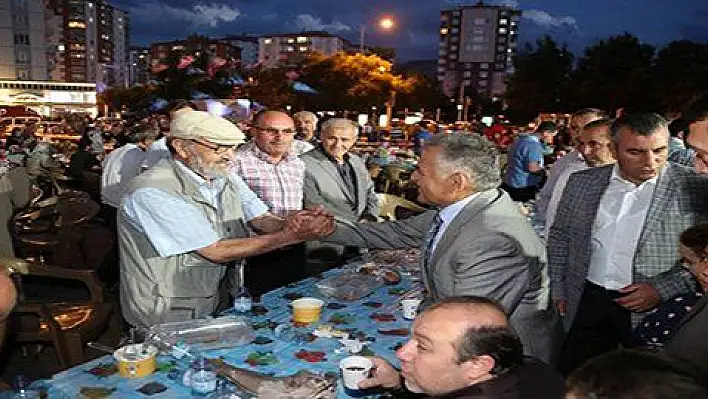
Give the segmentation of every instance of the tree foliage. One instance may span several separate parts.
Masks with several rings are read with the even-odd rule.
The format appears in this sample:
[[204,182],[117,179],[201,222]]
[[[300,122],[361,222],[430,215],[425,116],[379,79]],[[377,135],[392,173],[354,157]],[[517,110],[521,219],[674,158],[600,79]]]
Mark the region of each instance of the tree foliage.
[[529,120],[535,116],[541,111],[562,111],[567,105],[567,95],[573,63],[573,55],[563,46],[559,46],[548,35],[536,41],[535,46],[528,44],[521,50],[519,55],[515,58],[514,65],[515,73],[508,79],[507,98],[510,110],[514,119]]

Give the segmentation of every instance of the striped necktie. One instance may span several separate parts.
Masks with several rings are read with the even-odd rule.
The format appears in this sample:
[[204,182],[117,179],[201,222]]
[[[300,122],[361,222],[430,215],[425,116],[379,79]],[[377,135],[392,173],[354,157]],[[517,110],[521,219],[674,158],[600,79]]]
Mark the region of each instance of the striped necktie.
[[427,267],[431,258],[433,250],[433,245],[435,241],[435,238],[439,232],[443,222],[439,212],[437,212],[428,232],[425,237],[425,249],[424,254],[425,266]]

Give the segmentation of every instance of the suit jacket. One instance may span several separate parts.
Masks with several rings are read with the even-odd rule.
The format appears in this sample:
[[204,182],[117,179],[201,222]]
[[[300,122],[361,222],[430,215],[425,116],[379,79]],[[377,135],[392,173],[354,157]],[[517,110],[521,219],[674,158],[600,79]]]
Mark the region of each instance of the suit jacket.
[[[708,179],[701,176],[692,169],[669,163],[659,176],[637,246],[633,262],[633,282],[638,283],[649,283],[657,289],[662,300],[666,300],[695,288],[691,275],[678,264],[678,238],[681,232],[698,222],[699,218],[708,216]],[[601,199],[610,182],[613,165],[576,172],[570,177],[559,205],[554,223],[550,229],[547,246],[553,298],[567,300],[567,314],[564,318],[564,326],[568,330],[573,322],[585,284],[591,257],[591,243],[594,223]],[[633,327],[644,317],[644,313],[632,313]]]
[[689,313],[681,322],[667,342],[665,352],[670,355],[691,362],[702,369],[703,373],[708,373],[708,340],[706,340],[706,332],[708,329],[708,295],[704,295],[693,307]]
[[[427,267],[421,259],[423,278],[429,294],[428,300],[435,301],[445,297],[463,295],[473,295],[491,298],[499,302],[510,316],[511,324],[520,336],[527,354],[549,362],[553,354],[556,334],[557,319],[555,309],[550,305],[549,284],[543,245],[518,207],[504,191],[494,189],[483,192],[467,204],[446,229],[435,248]],[[338,223],[336,232],[326,240],[342,244],[379,249],[424,248],[426,235],[437,212],[432,210],[404,220],[370,224],[346,224]]]
[[338,171],[336,166],[327,156],[320,147],[315,149],[300,156],[306,165],[306,172],[304,182],[304,203],[306,208],[321,204],[337,217],[357,222],[364,215],[379,217],[379,202],[374,190],[374,184],[361,158],[354,154],[349,153],[349,161],[354,172],[357,188],[356,193],[351,193]]

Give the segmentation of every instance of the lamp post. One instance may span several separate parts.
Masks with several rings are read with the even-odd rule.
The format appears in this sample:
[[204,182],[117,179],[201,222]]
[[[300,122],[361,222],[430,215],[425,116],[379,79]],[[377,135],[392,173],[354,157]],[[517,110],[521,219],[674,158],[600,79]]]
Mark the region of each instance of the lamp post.
[[[394,24],[394,20],[390,17],[384,17],[379,20],[378,26],[385,30],[389,30],[393,28]],[[365,54],[364,47],[366,27],[363,23],[360,28],[360,42],[359,51],[361,54]]]
[[463,104],[457,104],[457,108],[458,112],[457,119],[459,121],[463,120],[462,119]]

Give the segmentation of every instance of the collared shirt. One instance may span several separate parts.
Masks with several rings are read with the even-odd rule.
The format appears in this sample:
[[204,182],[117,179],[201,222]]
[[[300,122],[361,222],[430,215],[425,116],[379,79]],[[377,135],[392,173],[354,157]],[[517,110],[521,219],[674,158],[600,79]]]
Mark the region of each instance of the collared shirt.
[[109,153],[104,160],[104,165],[101,177],[101,199],[103,203],[116,208],[119,206],[121,199],[124,194],[126,183],[136,176],[141,173],[145,154],[136,144],[130,143]]
[[440,216],[442,220],[442,224],[437,234],[434,238],[430,254],[434,253],[438,243],[443,236],[446,230],[451,223],[466,206],[481,193],[474,193],[474,194],[447,206],[440,211]]
[[658,178],[657,176],[637,186],[621,177],[619,173],[619,166],[615,164],[609,184],[600,202],[592,233],[591,256],[587,279],[591,282],[611,290],[618,290],[633,283],[633,263],[637,246],[654,192]]
[[248,186],[269,206],[271,213],[281,216],[287,216],[290,212],[302,209],[303,199],[303,190],[305,170],[305,163],[297,156],[293,154],[287,154],[279,163],[273,163],[268,155],[252,142],[239,148],[232,164],[231,172],[242,177]]
[[539,138],[534,134],[528,134],[520,136],[509,148],[506,174],[503,182],[510,187],[517,188],[535,187],[539,185],[541,181],[541,176],[530,172],[528,168],[529,163],[538,163],[542,168],[544,163],[544,147]]
[[[202,212],[181,198],[170,195],[161,190],[153,188],[144,188],[135,191],[124,198],[121,205],[127,221],[140,232],[146,235],[161,257],[166,257],[186,253],[211,245],[221,239],[211,225]],[[200,194],[214,207],[218,209],[222,206],[221,201],[221,194],[226,183],[225,179],[205,180],[180,162],[175,162],[186,174],[198,184]],[[239,194],[244,216],[249,221],[267,212],[268,208],[248,187],[238,176],[229,176],[233,181]]]
[[561,175],[567,170],[573,170],[570,173],[587,168],[587,165],[581,153],[577,150],[573,150],[553,163],[549,171],[547,180],[540,192],[538,193],[535,204],[535,212],[534,223],[538,225],[545,225],[550,227],[550,223],[546,222],[546,216],[548,212],[548,206],[552,196],[556,190],[556,186]]
[[166,137],[163,137],[153,142],[146,152],[145,157],[143,164],[143,169],[147,169],[153,166],[162,159],[170,157],[170,153],[166,143]]
[[295,155],[300,156],[310,151],[315,148],[315,145],[307,141],[295,139],[292,144],[292,153]]
[[544,219],[545,223],[545,237],[548,237],[550,229],[555,220],[555,217],[566,185],[571,175],[577,171],[584,170],[588,168],[587,164],[584,161],[581,165],[576,163],[570,164],[562,171],[555,182],[555,188],[546,208],[546,214]]

